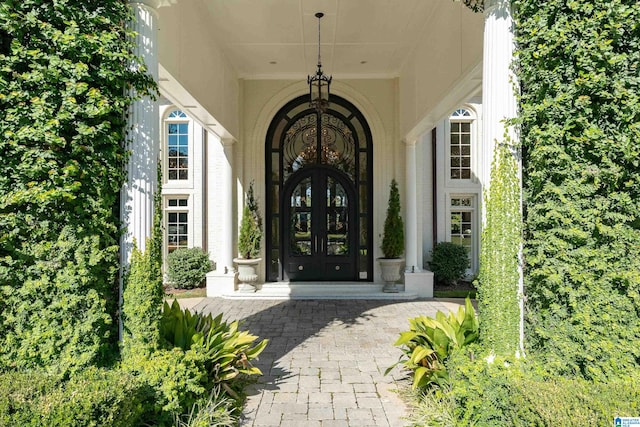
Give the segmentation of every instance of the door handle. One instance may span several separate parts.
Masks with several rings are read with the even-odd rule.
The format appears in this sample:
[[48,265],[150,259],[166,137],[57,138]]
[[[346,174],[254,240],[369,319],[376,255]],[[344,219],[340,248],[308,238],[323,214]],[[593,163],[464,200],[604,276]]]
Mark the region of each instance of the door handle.
[[317,236],[314,236],[314,252],[317,252]]

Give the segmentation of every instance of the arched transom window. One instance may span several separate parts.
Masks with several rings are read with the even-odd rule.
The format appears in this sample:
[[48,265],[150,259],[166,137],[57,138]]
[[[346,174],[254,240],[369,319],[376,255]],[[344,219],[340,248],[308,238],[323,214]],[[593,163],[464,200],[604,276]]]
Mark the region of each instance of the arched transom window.
[[167,117],[166,123],[167,169],[166,171],[168,180],[189,180],[189,118],[185,113],[179,110],[173,110]]

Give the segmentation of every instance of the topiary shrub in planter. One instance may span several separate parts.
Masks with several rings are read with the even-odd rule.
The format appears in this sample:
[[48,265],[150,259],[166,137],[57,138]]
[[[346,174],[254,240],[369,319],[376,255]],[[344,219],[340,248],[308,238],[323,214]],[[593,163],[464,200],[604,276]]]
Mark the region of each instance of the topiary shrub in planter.
[[192,289],[196,287],[205,279],[206,273],[212,270],[213,266],[209,258],[208,253],[201,249],[202,248],[179,248],[169,254],[167,258],[168,266],[168,281],[175,287],[179,289]]
[[385,258],[389,259],[396,258],[400,258],[404,251],[404,226],[401,214],[400,198],[397,183],[394,178],[390,185],[390,192],[388,204],[387,214],[384,225],[384,231],[381,248]]
[[434,274],[436,281],[445,284],[455,284],[465,276],[466,270],[470,264],[467,250],[464,246],[450,242],[440,242],[435,245],[432,251],[432,259],[429,263],[430,267]]
[[240,257],[246,259],[255,259],[259,257],[261,246],[261,241],[263,232],[262,227],[262,220],[260,215],[257,201],[254,196],[253,183],[251,181],[247,194],[247,201],[243,213],[239,235],[238,249]]
[[404,251],[404,226],[401,214],[400,197],[396,180],[394,178],[390,185],[390,191],[387,212],[385,220],[381,248],[384,256],[378,259],[382,272],[382,277],[385,282],[383,292],[397,292],[396,282],[401,278],[400,269],[404,260],[401,256]]
[[241,283],[239,290],[242,292],[255,292],[254,284],[258,278],[256,267],[261,260],[260,256],[261,243],[263,231],[262,226],[262,219],[260,215],[257,201],[254,195],[253,182],[251,182],[247,192],[247,198],[243,213],[239,235],[238,247],[239,257],[234,259],[238,269],[238,279]]

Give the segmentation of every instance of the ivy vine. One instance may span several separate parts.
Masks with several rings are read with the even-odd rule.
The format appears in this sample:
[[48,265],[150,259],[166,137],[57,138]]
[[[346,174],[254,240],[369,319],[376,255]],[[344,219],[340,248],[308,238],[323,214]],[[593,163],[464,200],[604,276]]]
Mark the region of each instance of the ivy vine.
[[474,12],[483,12],[484,10],[484,4],[485,0],[455,0],[458,1],[462,1],[463,4],[467,7]]
[[131,68],[129,64],[137,62],[133,52],[133,35],[124,24],[133,17],[126,2],[118,0],[7,0],[0,4],[0,127],[0,298],[0,367],[46,367],[52,370],[65,371],[103,360],[116,343],[117,288],[119,223],[118,196],[125,177],[123,170],[128,156],[123,146],[128,109],[133,100],[130,88],[141,97],[155,90],[155,83],[143,68]]
[[480,258],[480,269],[477,286],[478,290],[479,317],[481,329],[481,339],[489,351],[505,356],[514,354],[519,350],[520,322],[519,297],[518,292],[520,278],[519,267],[519,255],[522,242],[522,217],[520,211],[520,185],[515,154],[512,147],[500,143],[495,148],[491,171],[491,184],[485,196],[486,222],[482,232],[482,242]]
[[640,236],[640,4],[635,0],[596,0],[587,2],[559,0],[513,0],[513,9],[517,32],[517,57],[516,70],[521,86],[519,123],[524,156],[525,240],[527,311],[527,334],[530,346],[545,358],[549,368],[560,374],[574,374],[600,379],[627,373],[640,365]]

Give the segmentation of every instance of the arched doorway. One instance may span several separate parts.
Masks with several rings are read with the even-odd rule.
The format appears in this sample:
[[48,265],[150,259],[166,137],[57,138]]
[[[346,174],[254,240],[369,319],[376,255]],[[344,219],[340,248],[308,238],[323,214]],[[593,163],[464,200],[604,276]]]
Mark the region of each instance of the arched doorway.
[[364,117],[353,104],[338,96],[332,96],[330,108],[321,114],[309,108],[308,95],[293,99],[277,113],[268,130],[266,141],[266,199],[267,219],[266,236],[267,280],[316,281],[369,281],[373,280],[372,235],[372,148],[371,133]]

